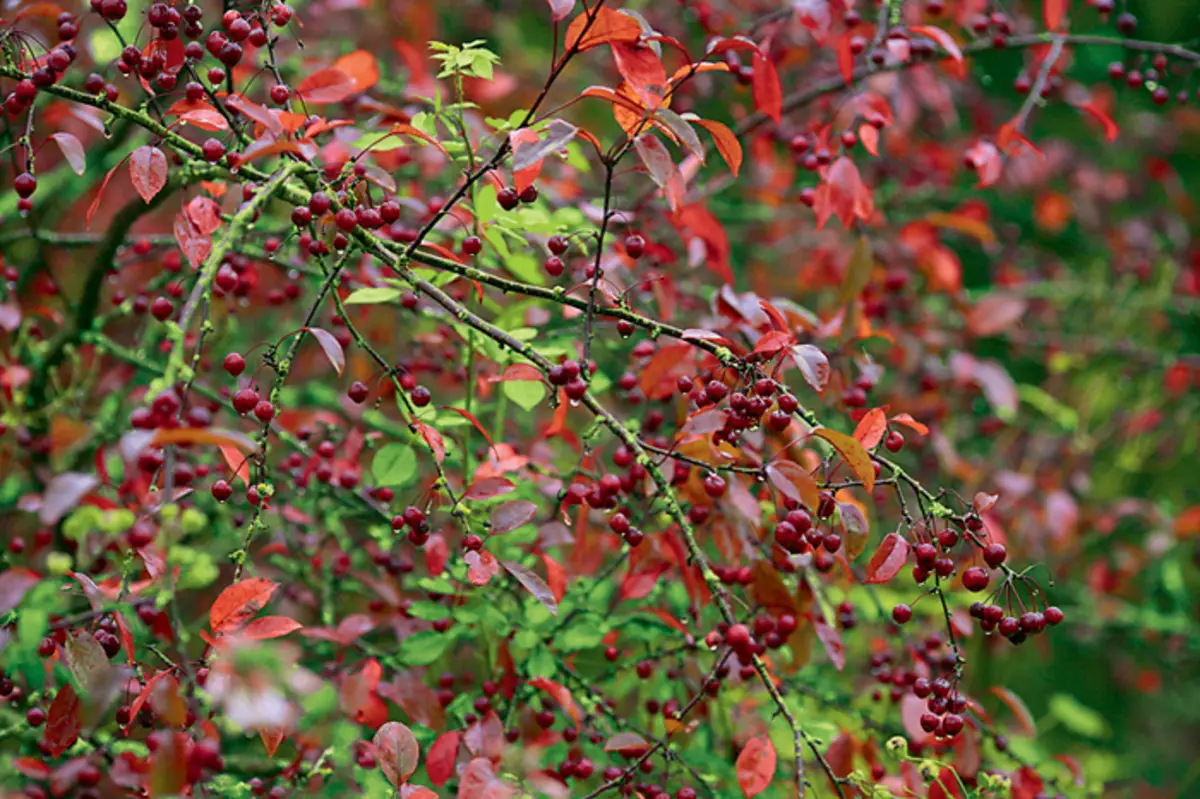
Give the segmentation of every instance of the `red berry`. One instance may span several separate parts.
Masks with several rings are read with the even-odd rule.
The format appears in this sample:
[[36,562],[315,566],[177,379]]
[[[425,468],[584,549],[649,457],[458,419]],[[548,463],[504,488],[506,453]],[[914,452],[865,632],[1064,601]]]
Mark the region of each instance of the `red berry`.
[[213,137],[205,140],[201,147],[203,156],[206,161],[213,163],[220,161],[226,155],[226,149],[223,143]]
[[467,237],[462,244],[462,250],[465,255],[470,256],[474,256],[480,253],[483,247],[482,242],[479,237],[473,235]]
[[507,187],[497,192],[497,203],[505,210],[512,210],[516,208],[519,203],[520,198],[515,188]]
[[637,234],[628,235],[623,243],[627,254],[634,259],[638,259],[644,254],[646,243],[644,238]]
[[152,303],[150,307],[150,311],[154,318],[160,321],[164,321],[170,317],[174,310],[173,304],[165,297],[158,297]]
[[557,256],[551,256],[545,262],[544,267],[547,273],[553,277],[559,277],[565,269],[565,265],[562,259]]
[[236,377],[242,373],[246,366],[245,359],[239,353],[233,352],[227,355],[223,362],[223,367],[231,376]]
[[895,606],[892,611],[892,619],[898,624],[902,625],[907,623],[912,617],[912,610],[910,606],[902,603]]
[[988,573],[984,568],[976,566],[967,568],[962,575],[963,584],[969,591],[977,593],[986,589],[990,580]]
[[369,394],[369,389],[365,384],[360,381],[355,381],[349,388],[347,393],[349,398],[357,404],[363,403],[367,398]]
[[889,451],[894,453],[900,451],[903,447],[905,442],[903,437],[898,431],[892,431],[887,435],[885,442],[885,446]]

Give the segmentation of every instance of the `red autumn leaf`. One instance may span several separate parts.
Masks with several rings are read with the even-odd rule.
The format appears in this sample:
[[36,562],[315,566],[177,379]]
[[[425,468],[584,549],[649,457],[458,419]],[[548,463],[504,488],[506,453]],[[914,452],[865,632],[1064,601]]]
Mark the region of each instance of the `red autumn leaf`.
[[935,41],[960,67],[963,63],[963,55],[959,46],[947,32],[938,27],[930,25],[917,25],[910,28],[913,33],[924,35]]
[[558,610],[558,603],[546,582],[538,575],[528,568],[518,563],[510,561],[501,561],[501,565],[537,599],[553,616],[557,616]]
[[886,583],[895,577],[902,569],[906,561],[910,546],[906,538],[896,533],[891,533],[884,537],[868,565],[865,583],[872,584]]
[[260,640],[281,637],[302,628],[302,624],[290,618],[279,616],[269,616],[255,619],[242,631],[241,635],[246,638]]
[[614,752],[626,758],[638,758],[649,749],[650,745],[644,738],[636,733],[627,731],[618,733],[609,738],[605,743],[604,748],[605,752]]
[[1086,102],[1080,103],[1076,106],[1081,110],[1087,113],[1101,124],[1106,142],[1111,143],[1117,139],[1120,133],[1119,127],[1109,114],[1094,100],[1089,100]]
[[642,29],[637,20],[630,16],[602,5],[592,13],[593,19],[589,25],[589,13],[585,12],[576,17],[570,24],[566,33],[565,46],[568,52],[574,49],[582,51],[604,44],[615,42],[635,42],[642,36]]
[[99,208],[106,188],[112,177],[120,167],[122,163],[118,163],[107,172],[93,200],[85,214],[85,230],[90,231],[92,220],[96,212]]
[[247,578],[226,588],[214,602],[210,610],[210,627],[214,635],[235,630],[243,626],[267,604],[279,584],[264,578]]
[[872,449],[880,443],[887,431],[888,420],[885,411],[881,408],[871,408],[860,420],[852,436],[867,450]]
[[842,155],[829,169],[817,190],[814,205],[814,210],[817,216],[818,228],[822,228],[829,218],[836,216],[848,229],[856,217],[865,221],[870,219],[874,212],[873,196],[870,189],[862,182],[860,174],[854,162],[848,157]]
[[86,169],[86,158],[83,146],[77,137],[70,133],[64,132],[57,132],[48,137],[56,142],[71,169],[79,176],[83,176]]
[[635,40],[631,41],[614,41],[610,43],[618,70],[643,105],[649,108],[655,108],[661,104],[667,90],[667,79],[666,72],[661,60],[652,48]]
[[528,682],[528,684],[547,693],[550,697],[572,720],[577,729],[580,725],[580,711],[568,689],[564,686],[554,681],[544,677],[538,677]]
[[263,729],[259,731],[260,736],[269,757],[273,757],[277,751],[279,746],[286,737],[285,730],[278,728],[272,728],[270,729]]
[[556,602],[561,602],[565,595],[567,587],[567,577],[562,565],[548,554],[543,553],[541,556],[546,568],[547,577],[546,581]]
[[738,176],[743,157],[742,146],[734,133],[724,124],[715,120],[695,119],[695,123],[701,126],[712,135],[716,148],[730,169],[734,177]]
[[144,201],[148,203],[160,192],[167,182],[168,172],[168,166],[165,154],[158,147],[142,146],[134,150],[130,157],[129,167],[131,179],[135,188]]
[[782,104],[783,100],[781,84],[775,67],[772,61],[756,50],[753,61],[752,94],[756,108],[778,124],[782,118]]
[[381,726],[376,732],[372,740],[376,750],[379,766],[392,784],[397,787],[408,779],[417,769],[419,762],[419,747],[411,730],[405,725],[399,722],[391,721]]
[[58,758],[77,741],[82,728],[79,701],[73,686],[69,683],[60,690],[51,704],[46,719],[46,728],[44,738],[51,758]]
[[517,488],[512,481],[500,476],[490,476],[478,479],[467,489],[463,496],[467,499],[483,501],[510,493]]
[[456,799],[509,799],[516,795],[516,789],[508,783],[497,777],[491,762],[488,758],[476,757],[468,763],[461,775]]
[[1043,0],[1042,4],[1043,18],[1044,23],[1047,30],[1052,31],[1057,30],[1062,24],[1068,8],[1069,0]]
[[738,784],[748,799],[762,793],[771,783],[775,775],[777,763],[777,755],[773,744],[767,735],[758,735],[748,741],[737,758],[736,765],[736,772]]
[[1036,725],[1032,715],[1023,701],[1014,693],[1010,690],[1001,686],[991,686],[990,691],[1012,712],[1016,719],[1020,735],[1031,738],[1036,736]]
[[228,123],[222,115],[211,107],[191,109],[180,115],[179,122],[189,124],[201,129],[215,132],[228,129]]
[[538,507],[535,503],[525,500],[514,500],[497,506],[492,510],[490,519],[491,525],[491,531],[493,535],[503,535],[517,529],[532,520],[537,513]]
[[765,358],[769,358],[788,346],[792,338],[789,332],[776,330],[772,330],[763,335],[758,341],[755,346],[752,354],[763,356]]
[[525,381],[534,382],[543,382],[543,375],[537,368],[527,363],[517,363],[507,367],[501,375],[488,378],[489,382]]
[[315,337],[327,358],[334,367],[337,374],[341,375],[345,367],[345,354],[341,345],[333,334],[321,328],[309,327],[304,329]]
[[226,463],[235,478],[240,478],[245,486],[249,487],[250,472],[249,467],[250,459],[241,451],[233,445],[221,444],[219,448]]
[[439,788],[455,776],[455,765],[462,736],[459,731],[451,731],[442,734],[436,739],[427,752],[425,764],[430,783]]
[[329,67],[315,72],[306,77],[296,88],[296,95],[307,103],[315,104],[338,103],[360,92],[354,79],[341,70],[333,67]]
[[488,584],[492,578],[500,572],[500,566],[495,556],[486,550],[468,551],[464,558],[468,566],[468,579],[473,585],[480,586]]
[[422,438],[431,449],[437,462],[442,463],[445,459],[445,445],[441,434],[434,428],[422,422],[418,421],[415,423]]
[[848,86],[853,82],[854,64],[854,54],[852,49],[851,42],[855,35],[852,30],[846,30],[834,43],[839,71]]
[[437,406],[441,410],[446,410],[458,414],[471,423],[475,428],[484,438],[494,450],[495,445],[492,439],[478,419],[471,413],[463,409],[452,406]]

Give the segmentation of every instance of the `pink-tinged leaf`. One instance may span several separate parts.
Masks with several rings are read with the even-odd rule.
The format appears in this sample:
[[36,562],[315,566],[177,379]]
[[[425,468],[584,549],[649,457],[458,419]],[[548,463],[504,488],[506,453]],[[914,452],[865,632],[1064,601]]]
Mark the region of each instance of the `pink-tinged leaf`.
[[819,502],[820,490],[814,478],[798,464],[788,459],[778,459],[768,464],[765,470],[768,481],[787,498],[805,505],[810,511],[816,512]]
[[1068,8],[1069,0],[1043,0],[1042,5],[1044,23],[1047,30],[1054,31],[1058,29],[1062,24]]
[[49,138],[55,141],[71,169],[79,176],[83,176],[86,169],[86,158],[83,146],[77,137],[70,133],[64,132],[53,133]]
[[486,550],[468,551],[464,559],[468,566],[468,579],[473,585],[480,586],[488,584],[492,578],[500,572],[500,566],[495,556]]
[[405,725],[399,722],[392,721],[384,724],[377,730],[372,740],[376,750],[379,766],[392,784],[397,787],[408,779],[417,769],[419,762],[419,747],[411,730]]
[[976,514],[981,514],[985,513],[995,506],[999,499],[999,495],[995,494],[990,494],[982,492],[977,492],[973,500],[973,508]]
[[564,686],[554,681],[544,677],[538,677],[529,681],[529,685],[547,693],[572,720],[577,729],[580,725],[580,711],[568,689]]
[[502,561],[501,565],[531,593],[553,616],[557,616],[558,610],[558,603],[546,582],[532,570],[518,563],[510,561]]
[[790,354],[799,369],[806,383],[815,390],[819,392],[823,391],[827,384],[830,376],[830,368],[827,356],[820,348],[811,344],[802,344],[791,347]]
[[345,354],[341,345],[333,334],[322,328],[308,327],[306,330],[317,339],[325,355],[335,369],[336,373],[340,376],[345,368]]
[[891,533],[882,540],[878,549],[872,557],[867,568],[867,577],[864,582],[870,584],[886,583],[895,577],[902,569],[906,561],[910,546],[906,538],[896,533]]
[[993,686],[989,689],[1015,715],[1020,736],[1032,738],[1036,736],[1036,725],[1032,715],[1023,701],[1014,693],[1010,690],[1001,686]]
[[462,772],[456,799],[510,799],[516,795],[515,787],[497,777],[490,760],[483,757],[478,757],[471,760]]
[[492,383],[514,381],[543,382],[543,377],[541,372],[535,367],[526,363],[518,363],[508,366],[501,375],[488,378],[488,382]]
[[434,576],[439,575],[444,571],[449,558],[449,549],[445,537],[440,533],[435,533],[429,538],[424,547],[426,567],[429,573]]
[[79,699],[72,685],[68,683],[57,694],[48,711],[44,738],[50,758],[60,757],[77,741],[82,728]]
[[879,140],[880,134],[879,129],[868,123],[863,123],[858,130],[858,136],[863,148],[873,156],[878,157],[879,153]]
[[243,631],[240,635],[249,639],[260,640],[271,639],[283,636],[300,629],[304,626],[293,619],[281,616],[268,616],[253,620]]
[[860,443],[854,438],[828,428],[819,428],[814,431],[814,435],[823,438],[831,444],[842,457],[853,472],[863,483],[868,492],[873,491],[875,480],[875,472],[873,463],[869,455]]
[[426,757],[426,769],[430,782],[439,789],[455,776],[455,766],[462,736],[459,731],[450,731],[440,735],[430,747]]
[[122,163],[118,163],[106,174],[96,194],[85,215],[85,230],[90,231],[92,220],[96,212],[99,208],[106,188],[112,177],[120,167]]
[[813,623],[818,639],[838,671],[844,670],[845,662],[844,645],[839,631],[828,624],[822,619],[816,618]]
[[753,60],[752,93],[756,109],[778,123],[782,121],[782,90],[777,71],[772,61],[756,50]]
[[689,417],[681,427],[676,437],[676,441],[681,441],[697,436],[707,436],[724,428],[729,414],[725,409],[716,407],[709,407],[696,412]]
[[774,778],[777,765],[777,753],[768,735],[758,735],[748,741],[738,756],[736,763],[736,773],[738,785],[748,799],[765,791]]
[[482,501],[510,493],[516,489],[515,484],[506,478],[498,476],[491,476],[478,479],[467,489],[463,496],[467,499]]
[[436,460],[439,464],[445,461],[445,445],[441,435],[435,428],[417,420],[416,425],[422,438],[429,447]]
[[355,80],[340,69],[331,67],[314,72],[304,79],[296,88],[297,97],[311,104],[338,103],[360,92]]
[[94,475],[76,472],[64,472],[54,476],[46,487],[42,497],[41,506],[39,510],[39,521],[45,525],[54,525],[68,513],[76,508],[84,497],[100,485],[99,479]]
[[166,156],[160,149],[150,146],[141,146],[134,150],[130,157],[129,165],[131,180],[138,193],[147,204],[162,190],[166,184],[168,175],[168,166]]
[[992,293],[980,299],[968,312],[965,319],[967,330],[973,335],[983,337],[993,336],[1008,329],[1017,323],[1025,313],[1028,303],[1020,296],[1004,293]]
[[569,24],[565,39],[565,49],[569,52],[573,50],[582,51],[601,45],[616,42],[629,42],[636,41],[642,36],[642,27],[635,18],[608,7],[600,6],[591,13],[584,11]]
[[214,635],[238,629],[242,627],[265,606],[279,586],[276,582],[262,578],[248,578],[225,588],[214,602],[210,610],[210,627]]
[[650,748],[650,744],[641,736],[633,732],[621,732],[614,735],[605,742],[604,748],[605,752],[613,752],[627,758],[638,758]]
[[4,615],[19,605],[25,593],[40,581],[40,576],[31,570],[17,566],[0,574],[0,616]]
[[285,132],[278,116],[269,109],[251,101],[239,94],[233,94],[225,99],[226,106],[237,111],[255,122],[276,137],[282,137]]
[[860,420],[852,436],[867,450],[873,449],[881,442],[887,431],[888,420],[885,411],[881,408],[871,408]]
[[668,150],[657,137],[648,133],[640,136],[635,140],[635,148],[652,179],[661,188],[665,189],[673,178],[678,174],[678,170]]
[[1002,173],[1003,161],[999,152],[994,144],[982,140],[967,151],[965,158],[973,167],[976,172],[979,182],[979,187],[987,187],[997,183]]
[[891,418],[892,423],[901,424],[915,431],[920,435],[926,435],[930,432],[927,426],[916,420],[909,413],[902,413],[896,415]]
[[503,535],[517,529],[532,520],[537,512],[538,506],[533,502],[526,500],[516,500],[504,503],[492,509],[490,520],[492,535]]
[[568,16],[573,10],[577,0],[547,0],[549,6],[552,13],[552,17],[554,21],[560,21]]

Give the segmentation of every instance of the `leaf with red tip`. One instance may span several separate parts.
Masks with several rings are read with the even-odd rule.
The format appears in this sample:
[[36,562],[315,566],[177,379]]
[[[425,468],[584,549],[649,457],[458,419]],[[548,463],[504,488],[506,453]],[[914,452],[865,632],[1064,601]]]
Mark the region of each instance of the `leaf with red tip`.
[[280,584],[264,578],[247,578],[226,588],[214,602],[210,610],[210,627],[214,635],[241,628],[266,605]]
[[560,21],[568,16],[574,8],[577,0],[547,0],[552,14],[553,21]]
[[432,452],[436,460],[439,464],[444,462],[446,453],[444,441],[440,433],[435,428],[417,420],[416,424],[418,431]]
[[129,167],[131,179],[135,188],[144,201],[148,203],[160,192],[167,182],[168,166],[165,154],[158,147],[142,146],[134,150],[130,157]]
[[85,230],[90,231],[92,220],[96,212],[99,208],[106,188],[112,177],[120,167],[122,163],[118,163],[105,175],[96,194],[85,215]]
[[56,142],[69,166],[79,176],[83,176],[86,169],[86,158],[83,146],[77,137],[70,133],[64,132],[57,132],[48,137]]
[[735,178],[737,177],[743,160],[743,150],[739,140],[729,127],[715,120],[697,119],[694,122],[709,132],[713,138],[715,146]]
[[538,575],[527,567],[512,561],[501,561],[501,565],[537,599],[553,616],[557,616],[558,610],[558,603],[546,582]]
[[777,763],[777,755],[773,744],[767,735],[758,735],[748,741],[738,756],[736,763],[736,773],[738,785],[748,799],[762,793],[770,785],[775,775]]
[[492,510],[490,521],[493,535],[503,535],[517,529],[532,520],[537,512],[538,506],[533,502],[526,500],[514,500],[497,506]]
[[1062,24],[1066,14],[1069,0],[1043,0],[1043,19],[1046,29],[1050,31],[1057,30]]
[[853,472],[863,483],[868,492],[873,491],[875,480],[875,470],[870,456],[857,440],[840,432],[827,428],[819,428],[814,431],[814,435],[823,438],[831,444],[842,457]]
[[992,686],[989,690],[1012,712],[1016,719],[1020,735],[1031,738],[1036,736],[1036,725],[1032,715],[1023,701],[1014,693],[1010,690],[1001,686]]
[[257,640],[271,639],[283,636],[300,629],[304,626],[293,619],[281,616],[269,616],[253,620],[241,634],[247,638]]
[[860,420],[852,436],[861,444],[864,449],[869,450],[878,445],[886,433],[888,421],[885,411],[880,408],[871,408]]
[[455,776],[455,765],[462,736],[459,731],[450,731],[439,736],[430,747],[426,756],[426,770],[430,781],[435,786],[440,788]]
[[307,331],[316,338],[326,356],[335,369],[336,373],[340,376],[345,368],[345,354],[341,345],[333,334],[321,328],[313,327],[306,327]]
[[957,64],[962,65],[963,61],[963,55],[960,47],[948,33],[940,28],[932,25],[917,25],[910,28],[913,33],[920,34],[928,37],[938,44]]
[[909,543],[906,538],[896,533],[891,533],[882,540],[879,547],[869,562],[865,583],[870,584],[886,583],[895,577],[904,566],[910,547]]
[[601,5],[589,17],[589,12],[582,13],[571,22],[566,33],[565,46],[568,52],[573,50],[582,51],[604,44],[615,42],[635,42],[642,36],[642,28],[636,19],[619,11]]
[[272,728],[268,729],[261,729],[259,733],[269,758],[274,756],[282,742],[286,737],[285,731],[280,728]]
[[475,428],[485,439],[488,443],[490,447],[495,448],[495,444],[490,436],[476,417],[466,410],[452,406],[437,406],[442,410],[446,410],[458,414],[471,423]]
[[580,725],[580,711],[568,689],[564,686],[554,681],[544,677],[536,677],[527,684],[546,692],[572,720],[577,729]]
[[505,495],[514,491],[516,487],[514,483],[506,478],[499,476],[488,476],[477,479],[466,491],[463,495],[464,499],[477,500],[485,500]]
[[995,494],[990,494],[978,491],[973,499],[973,508],[976,514],[981,514],[985,513],[993,507],[999,499],[999,495]]
[[407,780],[417,769],[419,762],[419,747],[411,730],[403,723],[392,721],[381,726],[376,732],[372,740],[376,750],[379,766],[392,784],[397,787]]
[[753,60],[752,93],[756,108],[777,123],[781,123],[782,113],[782,90],[777,71],[772,61],[761,53],[756,51]]

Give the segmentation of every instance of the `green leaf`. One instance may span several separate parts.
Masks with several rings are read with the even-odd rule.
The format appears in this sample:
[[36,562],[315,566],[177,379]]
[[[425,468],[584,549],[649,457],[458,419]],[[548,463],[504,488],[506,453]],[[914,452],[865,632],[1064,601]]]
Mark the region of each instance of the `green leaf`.
[[384,446],[376,453],[372,465],[372,470],[377,482],[382,486],[401,486],[407,484],[416,476],[417,468],[417,458],[412,448],[404,444],[392,443]]
[[496,187],[489,183],[476,191],[474,198],[474,206],[476,217],[480,224],[486,224],[494,220],[497,215],[498,208]]
[[540,676],[551,677],[555,674],[556,670],[555,660],[553,655],[545,646],[538,646],[526,662],[526,667],[529,677],[536,677]]
[[502,391],[506,397],[527,412],[533,410],[545,397],[547,392],[544,384],[539,381],[520,381],[511,380],[503,382]]
[[343,302],[347,305],[370,304],[378,304],[390,302],[399,298],[402,293],[399,289],[388,287],[370,287],[354,290]]
[[563,632],[559,639],[559,648],[565,651],[575,651],[600,646],[609,627],[600,616],[593,614],[581,614],[569,628]]
[[445,651],[452,639],[451,635],[437,632],[433,630],[419,632],[407,637],[400,643],[398,655],[401,661],[408,665],[417,666],[429,665],[438,659]]
[[1082,736],[1095,739],[1108,738],[1111,734],[1111,728],[1105,718],[1098,712],[1084,705],[1071,695],[1065,694],[1056,694],[1051,697],[1049,704],[1050,714],[1071,731]]
[[435,602],[427,601],[418,601],[411,603],[408,609],[408,614],[413,617],[421,620],[434,621],[447,618],[451,615],[449,609],[442,605]]

